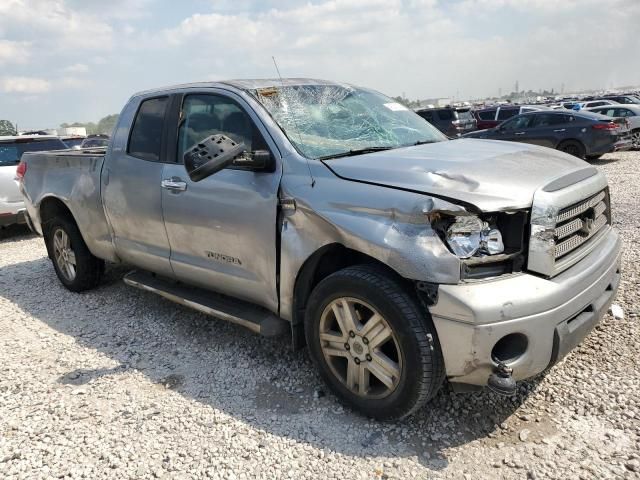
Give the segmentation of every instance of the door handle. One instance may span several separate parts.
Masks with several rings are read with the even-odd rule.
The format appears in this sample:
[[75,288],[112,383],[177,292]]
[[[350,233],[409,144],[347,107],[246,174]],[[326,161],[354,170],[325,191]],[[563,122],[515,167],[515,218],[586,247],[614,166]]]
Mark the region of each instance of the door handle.
[[567,130],[565,129],[556,129],[552,131],[556,132],[563,132]]
[[187,188],[187,183],[178,179],[164,179],[161,183],[161,187],[168,190],[175,191],[185,191]]
[[515,135],[523,135],[526,133],[524,132],[516,132]]

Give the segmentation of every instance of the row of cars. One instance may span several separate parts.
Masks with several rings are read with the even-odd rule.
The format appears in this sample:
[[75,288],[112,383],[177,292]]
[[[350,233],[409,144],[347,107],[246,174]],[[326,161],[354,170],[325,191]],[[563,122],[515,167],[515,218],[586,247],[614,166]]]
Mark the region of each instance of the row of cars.
[[109,137],[105,135],[74,136],[62,137],[38,134],[29,134],[16,136],[0,136],[0,227],[18,223],[24,223],[24,202],[14,180],[17,166],[23,154],[27,152],[64,150],[71,149],[83,149],[101,147],[107,145]]
[[582,158],[595,159],[606,153],[640,147],[640,98],[632,95],[621,95],[555,105],[500,105],[474,110],[469,107],[452,107],[421,109],[415,112],[451,138],[466,137],[500,140],[516,141],[541,145],[560,150]]

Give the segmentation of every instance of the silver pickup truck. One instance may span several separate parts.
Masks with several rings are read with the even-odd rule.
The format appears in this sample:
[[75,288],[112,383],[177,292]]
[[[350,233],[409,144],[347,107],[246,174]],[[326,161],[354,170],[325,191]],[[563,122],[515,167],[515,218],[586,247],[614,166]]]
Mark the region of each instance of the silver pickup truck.
[[607,179],[597,169],[578,159],[550,149],[518,143],[467,139],[450,141],[412,111],[373,90],[307,78],[190,84],[135,94],[124,108],[107,149],[24,154],[18,173],[31,227],[43,236],[59,280],[73,292],[98,286],[105,262],[128,263],[135,269],[124,277],[125,283],[260,333],[293,342],[294,349],[306,345],[323,378],[339,397],[368,416],[384,419],[404,418],[431,399],[446,379],[458,390],[486,386],[506,394],[514,393],[517,381],[543,372],[576,346],[600,320],[614,297],[619,284],[621,242],[612,227]]

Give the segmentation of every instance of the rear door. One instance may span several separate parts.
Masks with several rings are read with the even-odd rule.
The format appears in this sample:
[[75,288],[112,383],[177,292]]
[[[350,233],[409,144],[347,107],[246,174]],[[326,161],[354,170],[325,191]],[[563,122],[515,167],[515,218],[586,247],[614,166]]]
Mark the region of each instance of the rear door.
[[[196,285],[249,301],[277,312],[278,306],[277,281],[277,232],[278,192],[281,175],[279,153],[266,130],[250,107],[239,97],[222,89],[184,94],[175,133],[170,141],[174,145],[173,162],[165,165],[162,178],[171,185],[162,191],[162,199],[165,225],[171,247],[171,264],[177,278]],[[208,137],[216,134],[223,134],[245,145],[247,151],[268,150],[274,159],[273,167],[267,171],[258,171],[229,167],[197,182],[193,182],[189,177],[182,160],[184,151]]]
[[102,175],[102,196],[106,214],[111,228],[117,254],[124,261],[133,265],[162,275],[173,276],[169,260],[170,253],[169,244],[162,217],[161,192],[162,173],[166,159],[165,136],[165,120],[171,97],[166,95],[145,99],[141,102],[132,101],[123,112],[115,133],[111,149],[107,153],[106,161]]
[[534,117],[527,134],[528,142],[534,144],[551,148],[555,148],[562,139],[567,138],[566,133],[570,115],[566,115],[562,113],[537,113],[532,115]]

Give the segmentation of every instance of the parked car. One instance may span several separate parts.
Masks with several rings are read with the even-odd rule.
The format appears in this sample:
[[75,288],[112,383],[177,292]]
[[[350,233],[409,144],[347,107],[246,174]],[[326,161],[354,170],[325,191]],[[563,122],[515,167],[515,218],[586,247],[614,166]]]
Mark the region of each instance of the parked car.
[[617,105],[618,103],[617,101],[611,100],[600,99],[598,100],[594,100],[579,102],[580,108],[583,109],[587,109],[595,107],[610,105]]
[[474,132],[464,136],[468,138],[478,138],[528,143],[553,148],[580,158],[595,159],[606,153],[614,151],[627,150],[632,148],[631,135],[625,119],[613,119],[596,113],[585,111],[569,112],[565,110],[550,110],[542,112],[532,112],[519,115],[492,129]]
[[434,126],[443,133],[449,137],[456,137],[476,129],[477,123],[471,112],[470,107],[445,107],[441,108],[429,108],[416,110],[416,113]]
[[477,110],[476,109],[473,113],[477,121],[477,128],[480,130],[493,128],[495,127],[504,121],[518,114],[534,111],[548,110],[548,107],[541,105],[500,105]]
[[57,150],[68,148],[55,136],[31,136],[24,135],[20,136],[0,136],[0,228],[16,223],[24,223],[24,202],[16,181],[16,168],[23,153],[30,151]]
[[637,96],[631,95],[607,95],[602,97],[602,99],[613,100],[621,104],[640,104],[640,100]]
[[105,147],[109,145],[109,136],[104,134],[93,134],[88,136],[81,142],[80,149]]
[[74,135],[72,136],[63,136],[59,138],[65,143],[65,144],[68,148],[73,149],[77,149],[81,148],[81,146],[86,137],[84,136],[80,136]]
[[604,106],[590,109],[590,111],[610,117],[620,117],[625,119],[628,121],[631,131],[633,147],[636,149],[640,149],[640,105],[626,104],[625,105],[609,106],[611,107]]
[[197,83],[134,94],[124,108],[107,152],[84,150],[24,155],[18,170],[31,227],[43,236],[58,279],[71,291],[89,290],[99,284],[105,261],[130,264],[135,270],[125,276],[125,283],[263,334],[276,335],[296,348],[306,345],[323,378],[338,396],[368,416],[385,419],[406,417],[432,398],[446,377],[455,388],[487,386],[506,395],[516,391],[516,381],[539,374],[567,354],[597,324],[614,298],[620,279],[620,239],[612,227],[607,180],[603,173],[579,159],[554,150],[526,144],[465,139],[451,141],[418,115],[380,93],[348,85],[305,79]]

